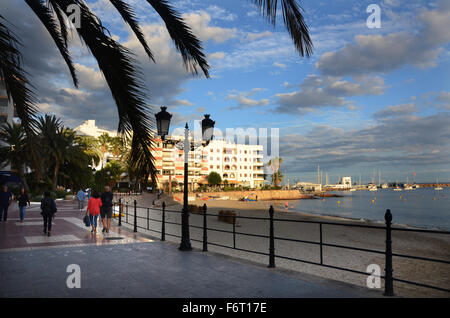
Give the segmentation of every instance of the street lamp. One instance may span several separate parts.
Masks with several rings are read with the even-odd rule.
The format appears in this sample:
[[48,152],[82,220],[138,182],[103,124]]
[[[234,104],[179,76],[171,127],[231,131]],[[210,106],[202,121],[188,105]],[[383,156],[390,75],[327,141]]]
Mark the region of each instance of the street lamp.
[[213,138],[213,136],[215,121],[211,120],[209,114],[204,114],[205,118],[202,121],[202,138],[206,143],[207,146],[209,143]]
[[[187,122],[185,126],[184,151],[185,156],[184,165],[184,194],[183,199],[182,222],[182,232],[181,243],[179,249],[183,251],[188,251],[192,250],[190,241],[189,226],[188,194],[188,166],[190,146],[188,125]],[[168,134],[170,122],[170,119],[172,115],[166,112],[166,107],[161,107],[161,111],[155,115],[158,129],[158,133],[164,141],[164,136]],[[202,138],[206,143],[207,146],[212,139],[215,122],[209,118],[210,114],[204,114],[205,117],[202,121]]]
[[164,140],[166,135],[168,135],[169,130],[170,122],[172,115],[166,111],[167,107],[163,106],[162,105],[160,113],[159,111],[156,115],[155,114],[156,119],[158,135],[160,135],[162,139],[163,140]]

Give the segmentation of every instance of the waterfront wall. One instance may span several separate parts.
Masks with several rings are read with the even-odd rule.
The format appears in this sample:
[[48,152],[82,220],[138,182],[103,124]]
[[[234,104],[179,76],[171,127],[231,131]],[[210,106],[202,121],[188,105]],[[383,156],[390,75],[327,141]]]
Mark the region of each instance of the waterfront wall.
[[257,195],[258,200],[290,200],[306,198],[311,198],[311,195],[302,194],[297,190],[255,190],[251,191],[238,191],[216,192],[206,192],[198,194],[196,196],[205,197],[228,197],[229,200],[237,200],[241,198],[247,197],[250,199],[255,199]]

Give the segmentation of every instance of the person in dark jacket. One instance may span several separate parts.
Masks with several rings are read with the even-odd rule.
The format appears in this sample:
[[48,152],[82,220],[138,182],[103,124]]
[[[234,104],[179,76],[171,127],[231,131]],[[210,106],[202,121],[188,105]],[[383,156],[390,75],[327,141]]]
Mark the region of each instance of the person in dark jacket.
[[41,211],[42,209],[41,215],[43,216],[44,222],[44,233],[51,237],[52,220],[57,210],[55,202],[50,196],[50,192],[46,191],[44,194],[44,197],[41,202]]
[[[102,232],[103,234],[106,230],[106,233],[109,233],[112,215],[113,201],[113,194],[109,186],[105,186],[105,192],[101,194],[101,198],[102,206],[100,211],[101,213],[101,219],[103,227]],[[106,217],[106,221],[105,223],[105,219]]]
[[20,215],[20,222],[23,222],[25,214],[27,203],[29,207],[30,205],[30,201],[28,196],[25,192],[24,188],[21,188],[21,191],[17,198],[19,207]]
[[0,192],[0,224],[2,221],[2,217],[4,222],[8,221],[7,220],[7,214],[9,206],[11,205],[13,200],[13,196],[11,192],[7,190],[9,189],[6,185],[2,185],[2,189]]

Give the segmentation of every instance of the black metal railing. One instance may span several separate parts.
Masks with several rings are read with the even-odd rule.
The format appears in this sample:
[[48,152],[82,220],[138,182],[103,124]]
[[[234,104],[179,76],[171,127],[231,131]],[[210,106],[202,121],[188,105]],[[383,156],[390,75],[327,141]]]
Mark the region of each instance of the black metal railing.
[[[306,220],[274,218],[274,208],[270,205],[269,217],[260,217],[233,215],[231,224],[233,229],[227,230],[207,227],[207,217],[217,217],[217,214],[208,214],[206,204],[204,204],[202,210],[203,222],[202,226],[190,225],[190,227],[202,230],[202,240],[191,238],[191,241],[202,243],[202,251],[208,251],[208,245],[268,256],[268,268],[274,268],[276,258],[305,263],[358,274],[375,276],[375,274],[339,266],[324,263],[323,247],[330,247],[371,253],[385,256],[385,275],[376,276],[385,280],[384,296],[394,296],[393,282],[395,281],[450,293],[450,289],[418,282],[393,277],[392,257],[396,257],[440,263],[449,265],[450,261],[441,259],[396,253],[392,253],[392,241],[391,237],[392,231],[425,233],[443,235],[450,235],[448,231],[405,228],[395,228],[391,227],[392,215],[388,208],[385,214],[385,225],[381,226]],[[137,206],[136,199],[133,203],[133,223],[128,222],[129,207],[128,203],[123,204],[119,198],[119,202],[113,204],[119,206],[118,225],[122,225],[122,215],[125,211],[125,223],[133,226],[134,233],[139,228],[152,232],[159,233],[161,237],[161,241],[165,241],[166,236],[181,238],[181,236],[173,233],[167,233],[166,225],[181,225],[181,223],[168,221],[165,213],[173,213],[181,215],[182,211],[166,209],[166,205],[163,201],[162,208]],[[385,251],[323,242],[323,230],[326,225],[335,226],[365,228],[386,231]],[[311,224],[318,224],[319,236],[319,241],[303,240],[274,235],[275,222],[287,222]],[[275,240],[315,245],[319,245],[320,260],[319,262],[282,255],[275,254]],[[236,230],[236,219],[243,219],[269,221],[269,230],[267,235],[240,232]],[[268,253],[255,250],[251,250],[237,247],[236,240],[237,235],[269,239]],[[233,242],[231,246],[207,240],[210,231],[232,234]],[[150,211],[161,211],[161,219],[150,218]],[[149,221],[161,223],[161,228],[155,229],[150,227]],[[137,215],[137,208],[147,210],[146,217]],[[139,226],[138,219],[143,219],[147,221],[146,226]]]

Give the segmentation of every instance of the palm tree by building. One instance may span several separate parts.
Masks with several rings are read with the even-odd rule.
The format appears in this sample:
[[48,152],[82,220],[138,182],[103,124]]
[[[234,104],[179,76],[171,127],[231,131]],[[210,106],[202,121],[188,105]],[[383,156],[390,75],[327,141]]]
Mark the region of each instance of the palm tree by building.
[[21,125],[7,123],[0,128],[0,139],[5,145],[0,147],[0,168],[10,164],[12,170],[16,170],[26,192],[29,193],[29,187],[25,175],[25,166],[28,161],[29,153],[29,149],[24,129]]
[[[157,171],[153,164],[153,157],[150,151],[153,145],[150,131],[154,128],[149,109],[145,102],[146,95],[144,86],[139,76],[139,71],[132,53],[125,47],[116,41],[110,33],[102,24],[100,19],[90,9],[83,0],[24,0],[39,19],[50,35],[68,67],[75,87],[78,87],[78,77],[68,49],[69,36],[68,13],[67,7],[76,5],[80,10],[80,26],[75,29],[78,36],[87,47],[97,61],[99,69],[102,73],[109,87],[117,107],[119,117],[118,132],[132,137],[132,150],[129,158],[139,176],[144,176],[148,171],[154,180]],[[24,48],[11,30],[11,24],[0,15],[0,72],[3,78],[8,96],[14,100],[17,112],[34,152],[37,147],[35,143],[37,121],[34,115],[37,111],[35,94],[30,88],[27,75],[22,67],[20,50]],[[177,50],[181,53],[184,64],[189,71],[196,74],[200,71],[209,78],[209,66],[206,60],[201,41],[197,38],[168,0],[146,0],[149,4],[163,20]],[[296,48],[301,56],[312,54],[312,42],[300,8],[296,0],[281,0],[280,4],[283,16],[283,20]],[[130,27],[143,47],[149,59],[154,61],[154,57],[141,30],[133,9],[124,0],[110,0],[123,19]],[[264,17],[274,24],[277,18],[277,0],[248,0],[258,7]],[[34,158],[33,163],[36,174],[42,176],[41,166],[37,165],[38,158]]]
[[267,164],[270,168],[272,171],[271,179],[274,185],[274,186],[278,187],[281,182],[282,182],[283,178],[283,177],[280,171],[280,167],[282,163],[283,159],[279,157],[277,157],[269,160]]

